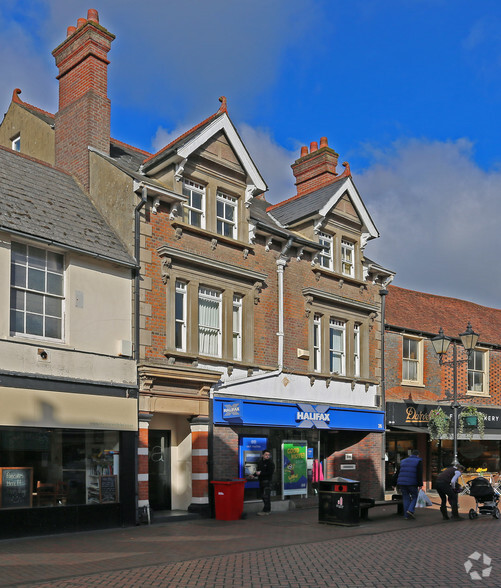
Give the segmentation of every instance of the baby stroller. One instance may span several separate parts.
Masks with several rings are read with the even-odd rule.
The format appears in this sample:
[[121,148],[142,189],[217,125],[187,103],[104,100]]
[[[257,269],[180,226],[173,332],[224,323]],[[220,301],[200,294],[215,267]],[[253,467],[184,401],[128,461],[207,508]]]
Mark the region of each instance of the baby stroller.
[[476,508],[469,511],[469,518],[473,519],[481,515],[485,515],[492,516],[498,520],[500,517],[500,512],[498,507],[499,497],[495,490],[488,480],[482,477],[478,477],[469,481],[468,484],[470,490],[469,494],[476,499]]

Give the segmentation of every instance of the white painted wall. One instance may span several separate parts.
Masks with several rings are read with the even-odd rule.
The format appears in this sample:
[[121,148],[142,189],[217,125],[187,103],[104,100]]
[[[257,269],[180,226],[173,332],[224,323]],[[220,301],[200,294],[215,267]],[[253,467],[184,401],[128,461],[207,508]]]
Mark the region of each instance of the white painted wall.
[[[67,269],[65,273],[65,328],[64,341],[60,342],[27,336],[10,337],[10,237],[4,234],[0,239],[0,289],[0,368],[15,372],[54,377],[64,377],[132,385],[136,382],[135,362],[129,357],[119,357],[122,340],[132,341],[132,318],[131,297],[132,279],[130,270],[119,266],[74,253],[65,253]],[[47,360],[42,360],[39,349],[47,351]]]

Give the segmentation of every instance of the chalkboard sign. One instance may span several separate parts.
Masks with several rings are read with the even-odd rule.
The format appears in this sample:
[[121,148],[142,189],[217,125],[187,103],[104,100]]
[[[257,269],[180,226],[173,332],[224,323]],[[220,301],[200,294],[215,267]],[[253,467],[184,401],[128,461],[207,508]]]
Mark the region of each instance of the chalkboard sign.
[[0,508],[24,508],[32,506],[32,486],[33,468],[29,467],[16,467],[8,468],[0,468]]
[[108,503],[117,502],[117,475],[105,475],[100,477],[100,499],[101,503]]

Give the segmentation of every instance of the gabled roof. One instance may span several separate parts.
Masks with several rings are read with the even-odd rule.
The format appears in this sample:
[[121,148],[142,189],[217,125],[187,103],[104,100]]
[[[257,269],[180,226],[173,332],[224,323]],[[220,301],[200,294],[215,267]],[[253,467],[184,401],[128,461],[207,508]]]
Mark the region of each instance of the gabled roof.
[[150,155],[150,153],[122,142],[116,139],[110,138],[110,157],[120,163],[127,168],[134,171],[138,171],[140,166],[144,160],[144,157]]
[[342,174],[331,183],[317,190],[301,196],[296,196],[285,201],[269,207],[267,211],[284,226],[289,227],[301,220],[313,216],[326,217],[332,210],[343,195],[347,192],[360,218],[364,228],[364,232],[368,232],[369,238],[379,237],[379,233],[353,182],[351,175]]
[[310,240],[301,235],[282,226],[265,211],[269,207],[269,203],[263,199],[255,198],[250,202],[249,212],[251,222],[255,224],[257,228],[261,229],[271,235],[277,236],[279,240],[283,240],[294,239],[295,244],[316,251],[322,250],[323,246],[316,242]]
[[[149,152],[127,144],[114,138],[110,138],[110,157],[120,163],[129,170],[138,171],[145,158],[151,155]],[[55,122],[55,115],[49,112],[43,110],[20,99],[21,90],[17,88],[13,91],[12,101],[47,124],[53,126]]]
[[0,210],[0,230],[13,234],[36,239],[67,249],[75,250],[86,254],[133,267],[135,263],[116,234],[111,229],[72,176],[47,164],[0,146],[0,199],[2,203]]
[[12,102],[16,103],[26,110],[30,112],[36,116],[44,122],[50,125],[54,125],[55,115],[32,105],[21,100],[19,96],[22,92],[20,88],[16,88],[13,92],[12,98]]
[[389,293],[386,299],[386,310],[385,323],[390,326],[428,334],[437,334],[441,326],[444,331],[445,335],[457,339],[459,334],[464,332],[469,321],[475,332],[480,334],[479,342],[497,345],[501,345],[501,310],[482,306],[468,301],[410,290],[394,286],[388,286]]
[[178,162],[185,160],[217,133],[223,131],[254,186],[261,192],[267,191],[267,185],[259,172],[227,113],[226,98],[220,97],[222,104],[218,111],[183,134],[156,153],[145,159],[143,163],[143,171],[146,173],[159,163],[172,157]]

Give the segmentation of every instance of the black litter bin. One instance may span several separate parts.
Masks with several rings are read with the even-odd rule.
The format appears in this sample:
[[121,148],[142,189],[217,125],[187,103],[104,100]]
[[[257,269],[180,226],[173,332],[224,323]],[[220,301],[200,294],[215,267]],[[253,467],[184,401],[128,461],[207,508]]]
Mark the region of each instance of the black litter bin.
[[336,477],[319,482],[319,522],[324,523],[351,526],[359,525],[360,513],[360,482],[353,480],[340,477]]

